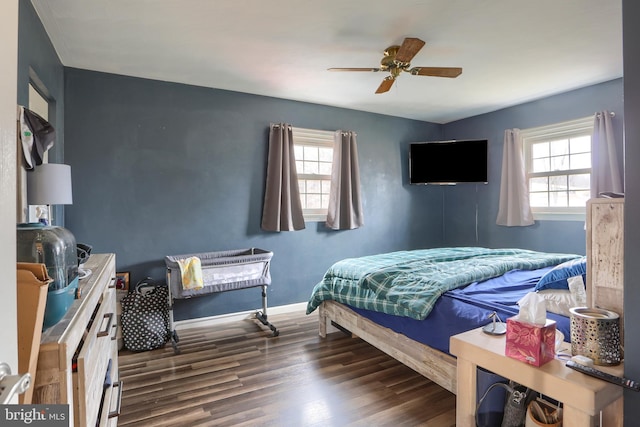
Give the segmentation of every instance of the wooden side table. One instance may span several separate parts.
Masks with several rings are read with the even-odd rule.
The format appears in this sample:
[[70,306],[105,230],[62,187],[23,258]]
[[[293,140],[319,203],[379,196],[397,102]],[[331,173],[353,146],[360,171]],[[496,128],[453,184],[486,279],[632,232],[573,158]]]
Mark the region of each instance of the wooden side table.
[[[479,328],[450,337],[450,352],[457,357],[457,383],[456,426],[461,427],[475,427],[476,393],[476,371],[478,366],[516,382],[563,403],[563,427],[601,426],[606,427],[623,425],[623,391],[622,387],[586,375],[566,367],[562,360],[555,359],[539,367],[533,366],[509,357],[505,356],[505,337],[488,335]],[[611,374],[621,376],[624,371],[623,364],[613,367],[596,367]],[[570,349],[564,351],[570,354]]]

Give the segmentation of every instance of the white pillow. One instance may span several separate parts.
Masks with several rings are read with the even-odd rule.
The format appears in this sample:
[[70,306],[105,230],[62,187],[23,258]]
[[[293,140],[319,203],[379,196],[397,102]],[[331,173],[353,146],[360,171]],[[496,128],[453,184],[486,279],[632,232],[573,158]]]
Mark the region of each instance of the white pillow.
[[549,289],[536,292],[545,300],[546,307],[546,311],[568,317],[570,317],[569,309],[575,306],[573,296],[569,290],[559,289]]
[[546,311],[568,317],[570,317],[570,313],[569,309],[575,307],[581,307],[586,306],[586,294],[584,282],[582,276],[575,276],[567,279],[569,290],[563,289],[548,289],[536,292],[545,300],[546,306]]

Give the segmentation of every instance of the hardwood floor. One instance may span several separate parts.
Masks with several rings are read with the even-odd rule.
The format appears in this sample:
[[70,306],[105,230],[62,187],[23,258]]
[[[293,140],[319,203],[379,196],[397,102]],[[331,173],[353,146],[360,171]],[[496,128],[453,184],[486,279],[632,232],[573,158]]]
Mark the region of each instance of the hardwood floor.
[[338,333],[330,334],[327,339],[321,339],[317,332],[317,314],[296,313],[270,316],[269,320],[281,330],[279,337],[271,337],[270,331],[255,320],[245,320],[214,327],[183,330],[179,333],[181,354],[175,356],[170,344],[154,351],[135,353],[124,350],[119,354],[120,376],[124,384],[119,426],[394,426],[455,426],[455,396],[361,340]]

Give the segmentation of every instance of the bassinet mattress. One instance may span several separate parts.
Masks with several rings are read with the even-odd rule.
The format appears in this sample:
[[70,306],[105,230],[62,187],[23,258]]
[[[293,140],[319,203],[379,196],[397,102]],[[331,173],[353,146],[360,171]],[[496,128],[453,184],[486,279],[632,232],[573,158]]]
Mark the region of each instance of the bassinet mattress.
[[[269,285],[271,281],[270,270],[270,263],[273,253],[266,250],[255,248],[246,249],[166,256],[165,261],[168,271],[168,278],[170,282],[172,297],[180,299],[211,293],[229,291],[246,288]],[[204,287],[200,289],[183,289],[181,273],[178,260],[197,256],[201,262]]]
[[[540,278],[553,267],[546,267],[538,270],[513,270],[501,276],[480,282],[475,282],[467,286],[446,292],[439,298],[429,316],[422,320],[388,314],[349,306],[352,310],[382,326],[387,327],[412,339],[449,354],[449,340],[450,336],[486,325],[489,321],[488,317],[494,310],[503,321],[519,312],[517,301],[533,289]],[[547,317],[557,322],[556,326],[564,335],[567,341],[570,337],[570,318],[548,312]]]

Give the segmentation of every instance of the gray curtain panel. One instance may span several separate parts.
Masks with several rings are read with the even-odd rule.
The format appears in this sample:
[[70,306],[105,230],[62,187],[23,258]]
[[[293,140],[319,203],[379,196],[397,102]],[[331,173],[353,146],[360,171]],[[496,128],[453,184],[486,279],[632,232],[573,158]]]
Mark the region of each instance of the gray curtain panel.
[[357,152],[356,133],[349,131],[342,131],[338,130],[335,134],[335,140],[329,204],[326,227],[336,230],[354,229],[363,226],[363,212],[361,200],[359,166]]
[[291,125],[283,123],[270,125],[267,173],[261,228],[267,231],[292,231],[304,229],[305,225],[300,199]]
[[522,138],[519,129],[507,129],[504,133],[504,138],[499,207],[496,224],[503,226],[528,226],[534,224],[534,220],[529,201],[528,183],[525,174],[525,168],[523,146]]
[[612,114],[608,111],[603,111],[595,114],[592,141],[592,164],[591,181],[590,185],[591,189],[591,197],[596,198],[603,192],[614,192],[621,193],[624,191],[622,181],[622,173],[618,165],[618,160],[617,156],[612,124]]

